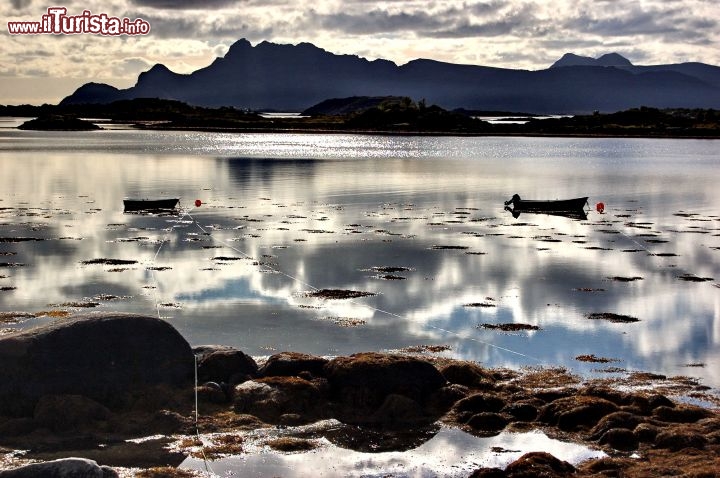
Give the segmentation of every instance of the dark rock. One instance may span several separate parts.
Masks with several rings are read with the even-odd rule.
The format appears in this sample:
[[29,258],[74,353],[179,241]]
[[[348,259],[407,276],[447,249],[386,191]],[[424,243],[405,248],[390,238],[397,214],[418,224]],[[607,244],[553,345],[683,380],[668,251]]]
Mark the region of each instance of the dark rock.
[[581,465],[583,470],[595,474],[601,474],[601,476],[615,476],[620,477],[624,476],[623,470],[629,467],[632,463],[632,461],[625,458],[607,457],[609,458],[602,458],[588,461]]
[[580,395],[587,395],[602,398],[618,405],[626,405],[630,403],[632,399],[631,395],[621,391],[599,386],[589,386],[577,392]]
[[484,412],[473,415],[466,424],[476,430],[490,432],[498,432],[502,430],[507,426],[508,422],[507,418],[500,414],[491,412]]
[[348,357],[339,357],[332,360],[324,367],[332,396],[347,406],[374,410],[382,404],[388,395],[397,394],[406,396],[421,404],[436,391],[446,385],[446,381],[436,368],[429,362],[416,358],[407,356],[369,352],[355,354]]
[[660,428],[654,425],[647,423],[639,423],[634,430],[634,432],[639,441],[645,443],[653,443],[657,436],[660,431]]
[[720,418],[711,417],[713,418],[706,418],[701,420],[696,423],[702,427],[703,431],[709,433],[717,431],[720,431]]
[[499,468],[481,468],[474,471],[468,478],[505,478],[506,476],[505,471]]
[[507,466],[505,470],[507,478],[554,477],[563,477],[572,475],[575,471],[574,467],[568,463],[560,460],[548,453],[544,452],[530,452],[522,456]]
[[428,406],[432,409],[438,412],[438,414],[443,414],[449,410],[454,404],[468,395],[469,391],[467,387],[460,385],[452,384],[441,388],[432,394],[428,402]]
[[709,444],[718,445],[720,444],[720,431],[716,431],[706,434],[706,438]]
[[613,428],[604,433],[598,442],[602,445],[608,445],[616,450],[625,451],[637,450],[639,443],[638,437],[630,430],[625,428]]
[[171,434],[175,433],[188,432],[193,423],[191,419],[171,410],[159,410],[153,414],[149,421],[145,425],[145,430],[151,430],[155,433],[164,434]]
[[658,407],[653,410],[653,417],[665,422],[682,423],[694,423],[702,419],[710,417],[714,415],[709,410],[699,407],[691,405],[680,405],[675,407],[661,406]]
[[629,430],[633,430],[642,420],[638,417],[630,413],[623,411],[617,411],[609,414],[603,417],[591,431],[589,436],[593,440],[597,440],[608,431],[612,429],[621,428]]
[[105,466],[100,466],[94,461],[82,458],[66,458],[47,462],[32,464],[10,470],[0,471],[0,478],[35,478],[39,477],[48,478],[117,478],[118,474],[110,468]]
[[648,401],[651,408],[652,409],[662,406],[671,407],[669,408],[675,407],[675,403],[665,396],[660,394],[656,394],[648,397]]
[[565,388],[561,389],[539,390],[534,393],[534,397],[540,400],[545,403],[550,403],[562,398],[565,398],[576,395],[576,391],[574,389]]
[[457,412],[470,412],[474,413],[489,412],[498,412],[505,407],[506,403],[503,399],[495,395],[483,393],[476,393],[461,400],[456,403],[453,408]]
[[605,399],[589,396],[581,396],[572,396],[556,400],[546,405],[541,409],[537,420],[542,423],[553,425],[557,425],[561,430],[568,431],[575,431],[581,428],[594,427],[602,417],[618,410],[617,405]]
[[477,388],[483,386],[491,389],[495,381],[491,373],[475,363],[469,362],[459,362],[450,364],[440,368],[440,372],[447,381],[454,384],[458,384],[470,387]]
[[254,359],[241,351],[230,348],[220,348],[201,354],[198,359],[198,380],[201,382],[233,383],[231,382],[240,383],[246,379],[257,376],[258,367]]
[[141,394],[143,390],[161,385],[176,387],[190,387],[193,377],[193,356],[189,344],[169,323],[154,317],[116,313],[85,315],[5,336],[0,339],[0,407],[9,416],[28,416],[32,414],[40,398],[45,395],[83,395],[111,408],[127,407],[128,394]]
[[228,396],[221,386],[215,382],[208,382],[196,388],[196,392],[199,400],[207,403],[220,404],[228,402]]
[[504,407],[500,412],[508,414],[517,420],[529,422],[535,420],[537,417],[539,412],[537,407],[530,403],[524,403],[520,402],[518,403],[512,403]]
[[36,428],[36,423],[32,418],[26,417],[19,417],[21,418],[4,419],[0,419],[0,437],[14,437],[30,433]]
[[309,373],[312,377],[321,377],[324,373],[324,366],[328,363],[327,359],[307,354],[292,352],[283,352],[271,356],[263,366],[259,369],[258,374],[263,377],[276,376],[299,376],[305,372]]
[[35,408],[34,419],[38,426],[47,428],[55,432],[71,431],[93,425],[100,421],[106,421],[111,418],[111,413],[107,408],[91,399],[78,395],[47,395],[40,398]]
[[622,407],[626,407],[628,411],[633,411],[634,413],[649,414],[652,408],[647,397],[639,394],[628,393],[601,386],[588,386],[579,392],[580,395],[587,395],[605,399]]
[[248,381],[238,385],[234,389],[233,405],[235,412],[250,414],[270,423],[277,423],[282,415],[291,414],[296,414],[302,417],[306,423],[322,417],[325,411],[324,398],[316,386],[307,380],[297,377],[270,377]]
[[394,426],[425,422],[426,418],[422,408],[417,402],[405,396],[396,394],[392,394],[387,396],[383,403],[373,415],[373,421],[381,424],[385,426]]
[[661,431],[657,436],[655,440],[655,448],[668,449],[672,451],[678,451],[687,448],[703,449],[707,443],[707,439],[699,433],[681,429],[671,429]]

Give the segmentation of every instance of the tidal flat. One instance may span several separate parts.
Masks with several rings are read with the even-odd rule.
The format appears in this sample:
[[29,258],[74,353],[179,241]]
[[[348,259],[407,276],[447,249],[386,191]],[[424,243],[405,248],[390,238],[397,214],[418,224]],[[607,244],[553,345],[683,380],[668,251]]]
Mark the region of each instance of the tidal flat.
[[[420,353],[433,360],[466,360],[490,369],[529,370],[539,367],[588,381],[605,380],[624,388],[624,380],[648,379],[640,385],[677,398],[711,407],[720,385],[717,306],[720,239],[720,193],[717,189],[716,140],[528,138],[387,137],[366,135],[238,134],[112,130],[72,134],[1,129],[0,134],[0,169],[7,182],[0,199],[0,327],[5,335],[87,311],[128,312],[157,316],[173,325],[192,346],[211,344],[234,347],[261,362],[279,352],[292,351],[330,358],[362,352]],[[589,196],[586,219],[525,213],[516,218],[502,208],[514,192],[532,200]],[[181,207],[173,214],[125,214],[122,197],[181,197]],[[606,204],[602,215],[594,208],[597,201]]]

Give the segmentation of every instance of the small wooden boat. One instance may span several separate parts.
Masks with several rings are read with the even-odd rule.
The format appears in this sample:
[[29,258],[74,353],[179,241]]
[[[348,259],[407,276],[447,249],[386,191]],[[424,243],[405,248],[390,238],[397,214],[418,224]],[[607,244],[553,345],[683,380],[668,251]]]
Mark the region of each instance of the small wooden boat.
[[123,202],[125,211],[145,211],[168,210],[174,209],[177,205],[179,201],[179,198],[165,198],[161,199],[124,199]]
[[588,197],[582,197],[569,199],[553,200],[522,200],[519,195],[515,194],[510,200],[505,202],[506,206],[512,204],[514,211],[521,212],[536,212],[547,213],[570,212],[582,212],[587,203]]

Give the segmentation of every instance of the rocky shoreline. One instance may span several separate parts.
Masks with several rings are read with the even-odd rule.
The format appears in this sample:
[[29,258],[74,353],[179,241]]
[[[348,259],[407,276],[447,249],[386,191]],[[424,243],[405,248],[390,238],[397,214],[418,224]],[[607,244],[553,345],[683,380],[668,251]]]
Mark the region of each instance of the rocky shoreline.
[[[693,393],[696,384],[678,378],[663,390],[664,377],[638,373],[621,384],[607,380],[583,381],[562,369],[512,370],[482,368],[479,364],[424,355],[365,352],[345,357],[325,358],[294,352],[277,353],[260,364],[240,350],[216,346],[190,347],[174,328],[158,318],[125,314],[94,314],[58,321],[50,325],[0,338],[0,470],[0,477],[34,476],[20,466],[36,460],[55,470],[63,466],[96,466],[94,473],[75,476],[194,476],[191,472],[175,468],[187,456],[197,452],[196,432],[214,435],[202,451],[210,458],[242,453],[241,431],[282,427],[304,427],[330,420],[361,431],[366,440],[344,440],[345,448],[381,450],[399,445],[389,438],[441,424],[479,436],[540,430],[551,437],[605,451],[606,457],[572,465],[544,452],[529,452],[504,468],[477,468],[472,477],[566,476],[716,476],[720,467],[720,415],[715,404],[703,407],[671,399],[669,391]],[[300,433],[268,444],[278,452],[311,450],[314,444]],[[161,436],[147,444],[127,440],[154,435]],[[89,459],[81,462],[52,461],[77,455]],[[200,411],[195,423],[195,397]],[[30,450],[22,456],[12,451]],[[56,476],[46,467],[45,476]]]

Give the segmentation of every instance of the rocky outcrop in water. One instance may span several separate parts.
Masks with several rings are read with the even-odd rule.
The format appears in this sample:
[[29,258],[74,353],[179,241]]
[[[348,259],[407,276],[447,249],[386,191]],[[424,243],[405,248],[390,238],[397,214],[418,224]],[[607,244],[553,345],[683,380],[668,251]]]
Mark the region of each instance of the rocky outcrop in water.
[[94,401],[102,406],[117,409],[128,408],[150,391],[163,386],[181,388],[192,387],[194,354],[185,339],[167,322],[153,317],[118,313],[80,316],[0,338],[0,414],[7,416],[32,416],[43,396],[78,395]]
[[[397,437],[410,434],[418,440],[413,447],[430,438],[439,423],[485,437],[503,432],[540,429],[551,437],[583,443],[606,450],[608,457],[572,466],[546,453],[528,453],[504,468],[479,468],[472,476],[516,478],[530,476],[650,476],[660,470],[669,475],[709,476],[720,467],[720,418],[715,410],[675,402],[652,388],[637,389],[588,384],[557,369],[521,373],[509,370],[489,370],[477,364],[434,357],[369,352],[329,359],[301,353],[285,352],[274,355],[259,365],[243,352],[228,347],[208,346],[195,348],[200,382],[198,389],[201,432],[228,433],[227,447],[238,440],[237,431],[280,426],[292,440],[291,427],[329,419],[342,425],[330,427],[327,438],[348,448],[366,452],[399,449]],[[149,463],[177,466],[183,458],[176,448],[170,457],[165,444],[129,446],[125,438],[161,434],[194,434],[192,383],[194,357],[189,345],[169,324],[157,318],[125,314],[86,315],[0,339],[0,447],[25,448],[40,458],[81,455],[84,448],[97,463],[124,466]],[[1,472],[0,477],[55,476],[67,467],[81,466],[91,470],[71,476],[113,476],[91,462],[67,460]],[[182,406],[172,411],[168,406],[168,391]],[[98,443],[110,444],[107,450],[96,447]],[[634,452],[644,459],[630,459]]]
[[85,131],[98,130],[101,128],[93,123],[73,116],[61,115],[46,115],[25,122],[17,128],[19,129],[32,130],[70,131]]

